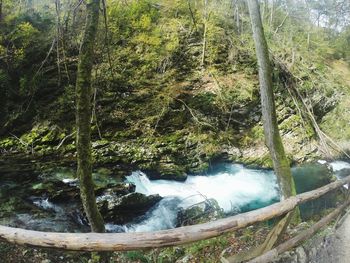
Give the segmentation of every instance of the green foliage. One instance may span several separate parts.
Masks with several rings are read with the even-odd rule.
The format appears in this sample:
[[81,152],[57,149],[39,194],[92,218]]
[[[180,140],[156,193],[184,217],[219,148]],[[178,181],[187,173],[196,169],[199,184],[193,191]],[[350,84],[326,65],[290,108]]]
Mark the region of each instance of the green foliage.
[[[166,144],[173,160],[183,164],[183,145],[193,143],[197,152],[196,156],[191,156],[201,168],[205,168],[205,162],[218,156],[224,145],[247,147],[254,145],[263,145],[263,133],[256,107],[259,102],[257,65],[245,1],[208,1],[206,8],[203,1],[139,0],[124,1],[108,0],[107,5],[108,30],[106,39],[103,19],[100,20],[92,82],[96,93],[96,116],[92,117],[93,139],[99,139],[98,129],[104,139],[131,143],[126,157],[113,157],[113,160],[130,160],[131,156],[139,163],[146,156],[140,145],[146,145],[151,156],[157,156],[157,145]],[[61,140],[74,130],[76,60],[85,18],[85,6],[81,5],[73,12],[76,5],[67,0],[61,0],[59,48],[54,45],[52,51],[43,65],[44,60],[57,33],[57,16],[53,1],[44,0],[29,6],[23,1],[4,1],[4,18],[1,23],[0,50],[0,90],[2,94],[0,108],[4,134],[12,132],[22,139],[28,147],[13,138],[3,142],[7,149],[17,148],[25,152],[32,146],[42,153],[46,147],[53,151]],[[305,5],[276,1],[272,21],[270,6],[260,6],[264,12],[264,25],[272,56],[286,65],[296,81],[297,88],[313,109],[318,121],[335,106],[338,114],[345,114],[347,103],[336,106],[344,92],[344,83],[331,65],[333,60],[340,58],[345,61],[349,58],[349,28],[345,24],[336,32],[330,28],[317,27]],[[280,111],[281,129],[285,131],[291,130],[297,134],[306,133],[304,140],[314,138],[309,125],[304,126],[297,110],[282,82],[282,74],[276,66],[274,76],[277,99],[292,112]],[[53,125],[57,125],[58,132],[35,134],[34,125],[48,119]],[[74,153],[74,136],[70,136],[60,148],[62,152]],[[204,23],[207,28],[206,37],[205,64],[201,67],[203,45]],[[99,150],[93,151],[97,161],[105,160],[105,156],[99,155]],[[325,118],[329,124],[323,124],[330,131],[331,123]],[[58,56],[60,60],[60,77],[58,73]],[[334,17],[332,9],[326,16]],[[289,114],[294,116],[282,122]],[[176,141],[179,136],[184,140]]]

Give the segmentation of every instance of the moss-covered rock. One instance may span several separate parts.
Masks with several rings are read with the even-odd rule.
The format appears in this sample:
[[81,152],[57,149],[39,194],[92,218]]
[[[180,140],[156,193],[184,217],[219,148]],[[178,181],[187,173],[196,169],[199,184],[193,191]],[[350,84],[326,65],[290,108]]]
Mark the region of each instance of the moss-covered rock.
[[147,196],[143,194],[139,193],[131,193],[120,197],[113,195],[107,195],[97,198],[97,202],[99,209],[105,220],[110,221],[117,224],[124,224],[133,220],[137,217],[146,213],[148,210],[163,198],[158,195],[153,195]]
[[184,209],[179,210],[177,216],[177,226],[182,226],[198,224],[216,220],[217,219],[221,218],[225,215],[215,199],[208,199],[204,201],[196,204]]

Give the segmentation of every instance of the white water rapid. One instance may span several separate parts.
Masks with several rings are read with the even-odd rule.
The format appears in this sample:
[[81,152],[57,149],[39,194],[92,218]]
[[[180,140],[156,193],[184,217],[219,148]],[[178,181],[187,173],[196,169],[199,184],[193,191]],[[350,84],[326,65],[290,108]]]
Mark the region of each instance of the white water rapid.
[[213,198],[218,201],[219,206],[227,213],[237,213],[263,207],[279,200],[279,193],[275,176],[272,171],[250,169],[238,164],[225,164],[218,172],[203,175],[189,176],[185,182],[180,182],[165,180],[149,180],[145,174],[139,171],[134,172],[126,178],[130,182],[136,184],[136,192],[142,193],[147,195],[156,194],[162,195],[163,199],[138,222],[124,226],[120,226],[109,224],[105,225],[109,231],[117,231],[138,232],[151,231],[171,228],[175,227],[177,214],[179,208],[185,208],[209,198]]

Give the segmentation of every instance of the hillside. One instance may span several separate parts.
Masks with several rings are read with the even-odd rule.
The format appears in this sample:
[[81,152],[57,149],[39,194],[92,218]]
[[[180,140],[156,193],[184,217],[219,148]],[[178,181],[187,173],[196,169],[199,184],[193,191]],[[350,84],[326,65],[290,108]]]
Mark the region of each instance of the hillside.
[[[245,3],[240,4],[238,13],[230,12],[230,4],[209,2],[208,6],[183,3],[140,1],[121,4],[111,1],[107,10],[108,32],[101,18],[93,78],[94,88],[94,104],[92,120],[94,157],[97,165],[110,163],[133,164],[140,168],[153,171],[155,177],[163,176],[171,178],[206,169],[209,162],[219,159],[228,159],[254,165],[271,166],[263,140],[256,61]],[[4,18],[2,29],[4,36],[1,41],[2,60],[8,63],[1,66],[1,85],[7,94],[2,129],[1,152],[8,154],[15,153],[56,156],[61,156],[69,160],[74,158],[74,89],[78,44],[81,37],[78,27],[84,21],[79,12],[71,15],[69,1],[61,3],[60,17],[56,18],[49,4],[31,7],[30,12],[19,9]],[[328,150],[317,132],[306,108],[310,109],[316,121],[333,139],[342,143],[350,136],[345,128],[338,129],[347,121],[346,109],[348,105],[349,69],[345,58],[339,58],[337,47],[327,46],[328,38],[326,31],[311,24],[307,19],[289,16],[286,9],[280,8],[275,14],[273,21],[266,16],[266,31],[274,64],[274,76],[279,124],[286,150],[293,163],[345,154],[335,150]],[[210,15],[206,17],[203,13],[204,8]],[[56,26],[59,21],[59,29],[57,34]],[[305,42],[309,36],[309,47]],[[206,42],[203,50],[203,36]],[[77,10],[85,8],[80,5]]]

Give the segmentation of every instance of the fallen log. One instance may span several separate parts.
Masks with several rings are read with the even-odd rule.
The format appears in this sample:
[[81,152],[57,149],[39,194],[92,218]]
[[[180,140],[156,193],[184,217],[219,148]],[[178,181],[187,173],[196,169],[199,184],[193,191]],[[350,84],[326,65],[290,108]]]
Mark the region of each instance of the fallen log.
[[211,238],[216,237],[224,233],[246,227],[253,224],[271,219],[282,215],[292,210],[298,205],[317,198],[350,182],[350,175],[342,180],[336,181],[320,188],[291,197],[285,200],[260,209],[218,220],[202,224],[181,227],[173,229],[151,232],[127,233],[59,233],[35,231],[9,227],[4,226],[0,226],[0,241],[4,241],[21,245],[26,245],[49,248],[56,248],[68,250],[89,251],[123,251],[150,248],[154,248],[178,245]]

